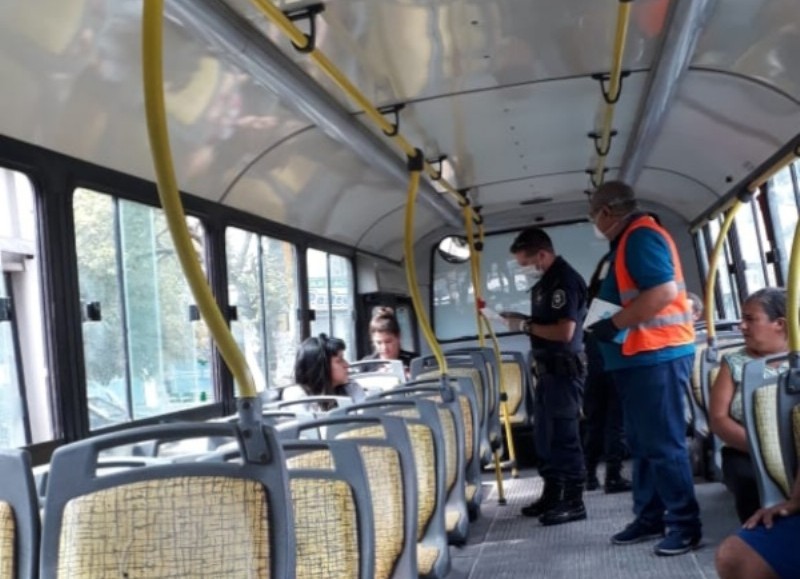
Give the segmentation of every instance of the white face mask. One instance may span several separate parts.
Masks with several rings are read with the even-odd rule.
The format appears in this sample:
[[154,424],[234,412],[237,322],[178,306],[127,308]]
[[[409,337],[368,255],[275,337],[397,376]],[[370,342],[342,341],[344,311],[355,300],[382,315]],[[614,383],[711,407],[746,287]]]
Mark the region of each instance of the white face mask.
[[535,265],[531,264],[532,265],[519,266],[519,272],[523,274],[534,278],[538,278],[542,276],[544,272],[540,268]]
[[607,241],[607,237],[606,236],[600,228],[594,223],[593,224],[593,231],[596,238],[600,240]]

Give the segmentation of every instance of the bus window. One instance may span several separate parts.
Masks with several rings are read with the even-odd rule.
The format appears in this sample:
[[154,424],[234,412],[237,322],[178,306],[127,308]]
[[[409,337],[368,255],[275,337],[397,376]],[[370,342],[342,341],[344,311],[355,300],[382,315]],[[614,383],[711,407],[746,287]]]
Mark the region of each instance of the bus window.
[[323,333],[345,340],[347,348],[344,356],[352,361],[357,356],[354,311],[354,287],[352,265],[349,259],[338,255],[326,253],[315,249],[308,249],[307,256],[309,302],[311,309],[315,310],[315,320],[311,322],[311,335]]
[[[754,212],[758,209],[758,200],[754,198],[751,202],[741,208],[736,216],[734,225],[739,244],[739,249],[741,253],[745,284],[744,293],[748,295],[766,286],[766,281],[764,267],[764,254]],[[759,225],[763,232],[763,221]]]
[[[50,402],[52,398],[47,375],[48,369],[45,350],[44,321],[42,315],[42,292],[35,197],[31,182],[25,174],[0,168],[0,447],[15,447],[54,439],[54,432]],[[27,411],[35,407],[36,413],[31,417]]]
[[293,383],[293,373],[295,352],[300,340],[300,328],[297,320],[298,294],[296,248],[290,243],[234,228],[227,228],[226,233],[226,249],[228,272],[229,303],[238,309],[232,324],[233,333],[245,356],[259,390]]
[[[213,401],[211,349],[209,333],[205,324],[190,314],[194,302],[177,258],[162,210],[85,189],[76,189],[73,200],[80,293],[84,315],[83,336],[90,428],[94,429],[183,409]],[[187,223],[199,261],[204,261],[204,229],[197,219],[189,217]]]
[[[724,245],[724,250],[718,263],[717,280],[722,299],[722,311],[717,314],[718,319],[735,319],[739,317],[739,295],[738,288],[735,277],[728,266],[732,262],[728,240],[726,239]],[[716,242],[721,229],[721,218],[709,222],[709,236],[712,244]]]
[[[459,263],[455,260],[444,259],[439,251],[434,251],[433,289],[433,307],[437,338],[444,340],[449,340],[476,335],[477,331],[469,261]],[[495,312],[506,311],[516,311],[527,314],[531,306],[529,289],[536,281],[521,271],[509,249],[518,231],[486,236],[481,258],[482,284],[482,295],[488,307]],[[553,243],[556,254],[561,255],[588,281],[599,260],[608,250],[608,241],[595,239],[591,223],[581,222],[545,228]],[[502,322],[492,321],[495,332],[503,332],[508,330]]]
[[775,175],[768,185],[767,199],[771,216],[777,243],[780,250],[779,265],[784,279],[787,279],[789,261],[795,228],[798,220],[798,186],[796,178],[797,174],[796,163],[794,167],[786,167]]

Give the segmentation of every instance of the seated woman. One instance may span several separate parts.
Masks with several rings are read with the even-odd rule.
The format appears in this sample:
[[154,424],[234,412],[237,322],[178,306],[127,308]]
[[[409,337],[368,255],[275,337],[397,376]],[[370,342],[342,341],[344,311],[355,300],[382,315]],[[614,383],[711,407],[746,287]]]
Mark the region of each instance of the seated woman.
[[295,365],[295,381],[298,385],[285,388],[283,392],[283,400],[300,399],[309,396],[348,396],[355,402],[360,402],[366,397],[362,388],[356,384],[349,381],[348,374],[348,364],[343,355],[346,348],[345,342],[337,338],[330,338],[321,333],[318,337],[311,337],[305,340],[300,346],[297,353]]
[[789,500],[772,507],[758,510],[743,526],[737,534],[726,539],[722,542],[716,554],[716,566],[720,579],[794,579],[800,575],[800,496],[800,467]]
[[[370,323],[369,329],[370,335],[375,351],[374,353],[364,358],[364,360],[401,360],[408,376],[410,361],[418,355],[401,349],[401,329],[393,310],[387,307],[382,307],[377,309]],[[368,367],[363,371],[371,371],[372,369]]]
[[[719,373],[711,388],[709,408],[710,429],[726,444],[722,450],[723,482],[734,495],[737,514],[743,523],[759,509],[760,502],[754,469],[749,454],[743,418],[741,384],[744,365],[751,360],[785,352],[788,348],[786,320],[786,291],[778,288],[765,288],[750,295],[744,302],[741,328],[745,342],[744,347],[723,357]],[[768,367],[767,372],[771,375],[775,375],[787,367],[785,363],[777,367]]]

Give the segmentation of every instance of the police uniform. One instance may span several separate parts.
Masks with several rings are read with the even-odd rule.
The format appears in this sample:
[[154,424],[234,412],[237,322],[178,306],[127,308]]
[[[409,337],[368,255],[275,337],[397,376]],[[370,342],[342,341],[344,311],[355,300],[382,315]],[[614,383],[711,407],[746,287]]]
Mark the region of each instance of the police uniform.
[[535,399],[535,415],[536,445],[540,466],[539,471],[545,481],[552,480],[564,483],[582,483],[585,477],[584,463],[578,425],[584,376],[584,366],[580,355],[583,349],[583,334],[582,325],[587,306],[587,289],[583,278],[559,255],[540,279],[531,289],[531,323],[537,325],[553,325],[564,319],[573,320],[576,326],[570,343],[554,341],[531,335],[531,345],[534,358],[534,370],[538,378]]

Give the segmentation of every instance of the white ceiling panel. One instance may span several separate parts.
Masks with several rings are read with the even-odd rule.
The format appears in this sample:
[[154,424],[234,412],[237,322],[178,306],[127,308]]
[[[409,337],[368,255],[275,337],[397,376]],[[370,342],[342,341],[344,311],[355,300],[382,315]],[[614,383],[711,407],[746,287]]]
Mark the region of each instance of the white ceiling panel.
[[691,66],[715,69],[750,78],[768,84],[800,101],[800,26],[798,20],[800,5],[796,0],[717,0],[715,12],[698,44]]
[[645,165],[670,170],[694,179],[716,192],[725,192],[747,175],[796,134],[800,123],[800,105],[780,94],[758,83],[732,76],[702,71],[691,71],[685,76],[660,136],[652,151],[645,161]]
[[[618,3],[578,0],[499,0],[488,2],[481,0],[329,0],[318,20],[318,46],[372,101],[380,103],[415,100],[465,91],[510,85],[548,78],[560,78],[606,71],[610,66]],[[652,62],[669,4],[669,0],[640,0],[633,4],[625,66],[632,69],[648,68]],[[250,0],[226,0],[229,4],[260,28],[335,95],[342,94],[321,77],[307,57],[296,52],[278,30],[270,24]],[[289,0],[275,3],[284,10],[294,9],[310,2]]]
[[[584,77],[476,92],[418,102],[404,111],[402,129],[411,141],[422,144],[426,150],[448,155],[458,178],[458,187],[476,186],[570,171],[579,171],[595,166],[596,154],[588,133],[600,128],[600,116],[605,107],[599,83]],[[622,95],[616,107],[613,126],[620,134],[614,138],[608,161],[609,167],[618,165],[636,113],[646,77],[642,72],[624,80]]]

